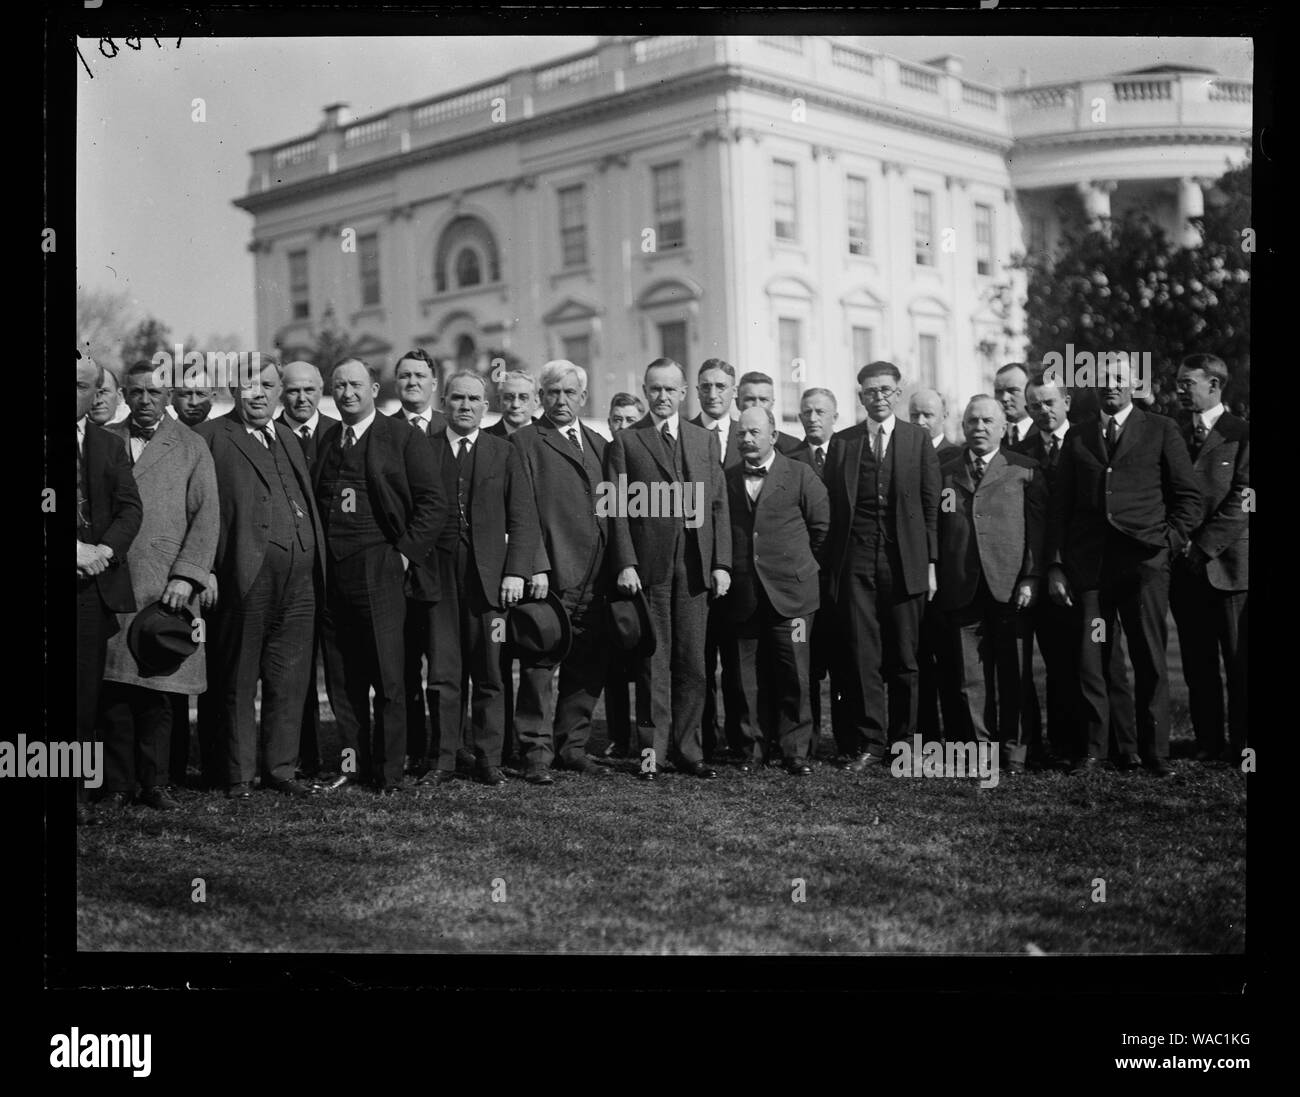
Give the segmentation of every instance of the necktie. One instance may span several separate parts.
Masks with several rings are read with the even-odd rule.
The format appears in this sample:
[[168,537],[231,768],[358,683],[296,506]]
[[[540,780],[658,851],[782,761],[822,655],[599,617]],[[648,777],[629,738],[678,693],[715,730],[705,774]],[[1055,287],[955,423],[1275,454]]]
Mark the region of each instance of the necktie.
[[470,446],[469,438],[462,437],[459,441],[459,449],[456,458],[458,469],[463,469]]
[[343,439],[342,448],[346,451],[356,444],[356,436],[352,426],[348,425],[345,430]]
[[261,433],[264,440],[264,444],[270,452],[275,442],[274,428],[269,424],[263,428]]
[[1114,456],[1117,441],[1118,429],[1116,420],[1113,415],[1107,423],[1105,435],[1108,459]]
[[1057,444],[1058,440],[1055,434],[1048,434],[1045,444],[1046,454],[1045,459],[1047,467],[1051,468],[1055,466],[1057,458]]
[[310,426],[305,424],[300,429],[298,433],[303,440],[310,440],[311,434],[311,430]]
[[823,448],[818,446],[813,449],[814,468],[820,477],[823,472],[825,460]]
[[985,462],[983,457],[978,455],[973,455],[973,472],[972,474],[975,485],[978,486],[985,471]]
[[157,429],[157,425],[147,428],[138,426],[134,421],[129,421],[128,426],[130,437],[142,440],[146,443],[152,438]]
[[1195,458],[1204,444],[1208,435],[1208,431],[1203,422],[1198,417],[1194,422],[1193,434],[1194,440],[1192,450],[1192,456]]
[[667,447],[670,453],[674,450],[675,439],[669,429],[669,425],[666,421],[662,429],[662,436]]
[[878,464],[882,461],[884,452],[884,432],[883,428],[878,428],[875,434],[873,446],[873,452],[875,460]]
[[1019,443],[1019,429],[1018,424],[1010,424],[1008,429],[1010,445],[1014,446]]
[[412,415],[408,422],[422,433],[427,433],[427,425],[424,417],[420,415]]
[[567,440],[580,452],[582,451],[582,446],[577,431],[576,427],[570,427],[566,433]]

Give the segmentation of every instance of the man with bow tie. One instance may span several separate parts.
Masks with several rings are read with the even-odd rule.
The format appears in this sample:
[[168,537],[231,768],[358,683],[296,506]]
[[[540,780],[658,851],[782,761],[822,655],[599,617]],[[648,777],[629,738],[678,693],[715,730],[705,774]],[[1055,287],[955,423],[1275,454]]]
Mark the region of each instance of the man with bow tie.
[[753,407],[742,412],[737,426],[742,462],[726,471],[732,542],[732,585],[723,603],[730,618],[726,638],[739,671],[738,718],[743,743],[742,772],[757,769],[771,752],[778,751],[789,775],[808,776],[812,733],[810,662],[813,631],[819,604],[819,556],[830,526],[829,500],[825,487],[810,466],[775,451],[776,422],[769,407]]
[[[125,441],[143,508],[143,522],[128,561],[137,604],[141,611],[157,601],[173,612],[199,613],[217,547],[220,521],[216,477],[209,449],[190,429],[164,413],[172,395],[163,371],[144,359],[128,368],[123,387],[129,411],[128,420],[109,428]],[[110,808],[124,808],[138,788],[138,801],[160,811],[175,810],[178,805],[167,791],[173,696],[201,694],[208,688],[205,644],[168,674],[153,674],[139,664],[128,646],[128,635],[134,614],[119,616],[119,630],[109,642],[100,714],[106,732],[103,795]]]
[[962,419],[967,444],[943,466],[944,504],[938,514],[939,558],[938,588],[935,599],[943,613],[953,657],[949,664],[959,673],[960,727],[945,727],[945,739],[969,742],[1000,741],[1004,772],[1023,772],[1027,745],[1021,737],[1021,664],[1018,642],[1024,631],[1017,623],[1035,603],[1042,565],[1047,498],[1047,485],[1035,461],[1002,446],[1006,425],[1001,403],[989,395],[972,397]]
[[[237,379],[229,390],[235,404],[230,412],[194,428],[210,447],[220,491],[221,530],[213,570],[216,576],[216,603],[209,640],[215,671],[213,685],[204,707],[215,708],[218,728],[217,769],[228,799],[247,799],[258,776],[263,788],[302,798],[312,791],[296,777],[305,697],[311,680],[317,604],[324,581],[324,540],[302,443],[291,431],[297,420],[271,419],[280,402],[282,379],[278,361],[260,355],[260,374]],[[261,682],[261,734],[254,703]],[[303,362],[294,376],[301,381]]]
[[1082,606],[1079,655],[1085,745],[1070,772],[1077,775],[1092,771],[1107,754],[1109,724],[1109,676],[1116,616],[1122,619],[1132,661],[1137,713],[1136,742],[1119,743],[1121,760],[1137,759],[1154,777],[1168,777],[1169,700],[1166,655],[1170,560],[1180,552],[1200,521],[1204,501],[1185,446],[1174,420],[1133,407],[1133,377],[1128,360],[1106,362],[1099,370],[1100,415],[1070,428],[1062,451],[1049,513],[1048,592],[1058,604]]
[[[1178,631],[1199,761],[1223,759],[1239,765],[1247,740],[1247,627],[1250,492],[1249,423],[1225,410],[1222,398],[1230,377],[1225,362],[1216,356],[1196,353],[1183,359],[1177,373],[1178,397],[1188,417],[1182,431],[1204,499],[1204,516],[1179,555],[1174,558],[1170,597],[1171,607]],[[1220,653],[1227,684],[1227,748],[1224,744],[1225,727]]]

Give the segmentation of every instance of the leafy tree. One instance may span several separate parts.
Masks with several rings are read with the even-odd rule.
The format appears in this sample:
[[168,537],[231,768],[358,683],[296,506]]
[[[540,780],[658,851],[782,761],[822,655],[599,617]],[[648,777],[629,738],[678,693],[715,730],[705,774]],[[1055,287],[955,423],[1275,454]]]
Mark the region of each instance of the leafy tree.
[[[1206,214],[1196,222],[1203,239],[1195,248],[1177,245],[1148,217],[1136,211],[1098,227],[1067,220],[1059,245],[1051,254],[1031,254],[1018,262],[1027,274],[1027,361],[1038,362],[1049,351],[1064,355],[1068,343],[1079,351],[1150,352],[1156,409],[1172,415],[1178,408],[1173,385],[1179,359],[1190,353],[1211,353],[1222,357],[1234,372],[1228,403],[1247,415],[1249,410],[1250,255],[1243,245],[1243,230],[1250,226],[1250,165],[1226,173],[1207,200]],[[1096,391],[1076,392],[1075,405],[1081,413],[1096,407]]]
[[134,309],[129,292],[94,289],[78,285],[76,293],[76,313],[78,348],[84,353],[88,351],[97,363],[121,375],[122,366],[121,348],[134,319]]
[[158,351],[174,352],[174,344],[169,327],[154,317],[147,317],[136,325],[123,341],[120,354],[123,362],[129,366],[140,360],[151,360]]

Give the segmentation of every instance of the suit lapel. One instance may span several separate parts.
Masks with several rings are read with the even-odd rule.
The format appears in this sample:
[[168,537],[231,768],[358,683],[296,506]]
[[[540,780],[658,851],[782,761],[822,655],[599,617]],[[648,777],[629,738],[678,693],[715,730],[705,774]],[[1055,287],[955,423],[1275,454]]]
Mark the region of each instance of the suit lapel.
[[984,486],[999,479],[1005,475],[1010,466],[1000,446],[998,451],[986,466],[985,471],[981,479],[980,486]]
[[1073,431],[1081,431],[1084,445],[1097,459],[1103,466],[1107,466],[1111,463],[1107,458],[1103,436],[1104,431],[1100,417],[1092,419],[1071,428],[1067,435],[1067,440]]
[[[179,425],[167,415],[159,425],[153,437],[144,448],[135,464],[136,476],[143,474],[155,464],[164,459],[168,450],[177,444]],[[129,426],[127,437],[129,450]]]
[[[854,505],[857,495],[859,470],[862,452],[868,433],[868,428],[863,428],[860,432],[843,444],[845,452],[843,466],[847,473],[847,496],[850,507]],[[830,452],[828,446],[828,459]]]
[[[562,430],[554,426],[547,420],[543,418],[538,420],[535,428],[547,444],[573,464],[586,476],[586,470],[582,459],[583,455],[574,449]],[[584,436],[584,444],[590,444]]]
[[262,458],[269,456],[264,447],[249,434],[243,423],[236,418],[227,417],[229,430],[235,447],[248,461],[262,480],[269,486],[270,482],[267,470],[263,464]]
[[964,447],[960,447],[960,457],[956,463],[957,467],[950,475],[953,483],[964,490],[973,495],[977,489],[972,476],[968,457],[969,451]]
[[[670,481],[675,480],[676,476],[671,456],[668,451],[660,432],[662,427],[655,424],[652,417],[647,425],[638,429],[638,433],[644,445]],[[679,417],[679,434],[682,421]],[[682,444],[679,436],[677,444]]]
[[[1228,440],[1224,434],[1220,433],[1219,426],[1222,421],[1222,417],[1208,434],[1195,459],[1195,464],[1200,467],[1203,458]],[[1194,437],[1189,445],[1194,444]]]
[[1116,464],[1136,445],[1140,434],[1144,428],[1146,417],[1144,413],[1135,407],[1130,413],[1118,440],[1115,453],[1111,464]]

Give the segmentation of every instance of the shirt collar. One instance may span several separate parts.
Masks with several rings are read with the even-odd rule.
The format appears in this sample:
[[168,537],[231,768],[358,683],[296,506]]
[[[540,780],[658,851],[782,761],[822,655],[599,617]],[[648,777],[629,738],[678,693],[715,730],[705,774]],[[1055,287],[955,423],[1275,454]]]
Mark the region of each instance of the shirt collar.
[[972,465],[977,458],[982,460],[986,469],[999,452],[1001,447],[1000,445],[995,447],[989,453],[982,455],[978,455],[972,450],[968,450],[968,455]]
[[727,434],[733,421],[729,414],[719,418],[715,418],[702,410],[700,416],[702,426],[706,429],[717,429],[724,434]]
[[1070,427],[1070,423],[1067,419],[1057,428],[1050,433],[1056,438],[1058,442],[1063,442],[1066,435]]
[[[444,433],[446,438],[454,453],[458,451],[459,443],[462,437],[448,426]],[[470,434],[463,436],[469,441],[471,450],[476,446],[481,428],[475,428]]]
[[931,443],[934,448],[937,449],[941,446],[945,439],[944,435],[942,433],[931,437]]
[[432,401],[427,407],[422,410],[413,412],[409,410],[404,406],[401,407],[400,413],[404,421],[410,422],[413,417],[418,416],[423,418],[427,421],[431,421],[433,410]]
[[869,434],[873,440],[875,436],[878,432],[883,431],[887,440],[892,435],[896,422],[896,416],[892,413],[885,421],[878,423],[868,417],[867,421]]
[[679,412],[674,412],[667,420],[659,420],[651,413],[652,422],[655,430],[661,433],[667,423],[670,431],[674,438],[680,437],[680,429],[679,422],[680,416]]
[[299,434],[304,427],[309,428],[311,436],[315,436],[317,432],[319,425],[320,414],[318,410],[304,423],[296,423],[283,414],[279,417],[279,421],[294,433]]
[[747,460],[742,462],[742,469],[747,470],[751,468],[762,468],[770,471],[775,459],[776,453],[775,445],[765,460],[756,466],[751,466]]
[[1199,422],[1203,424],[1207,432],[1213,429],[1218,420],[1225,410],[1224,405],[1220,402],[1215,405],[1211,408],[1196,413]]
[[[362,438],[373,422],[377,413],[377,409],[372,409],[371,413],[359,422],[351,425],[354,437],[358,442]],[[344,433],[349,425],[344,423]]]
[[88,416],[83,416],[77,420],[77,434],[79,440],[84,439],[86,429],[86,425],[88,421]]
[[[1118,429],[1122,429],[1127,419],[1133,410],[1135,406],[1131,403],[1113,416]],[[1100,414],[1103,428],[1107,427],[1112,417],[1102,410]]]

